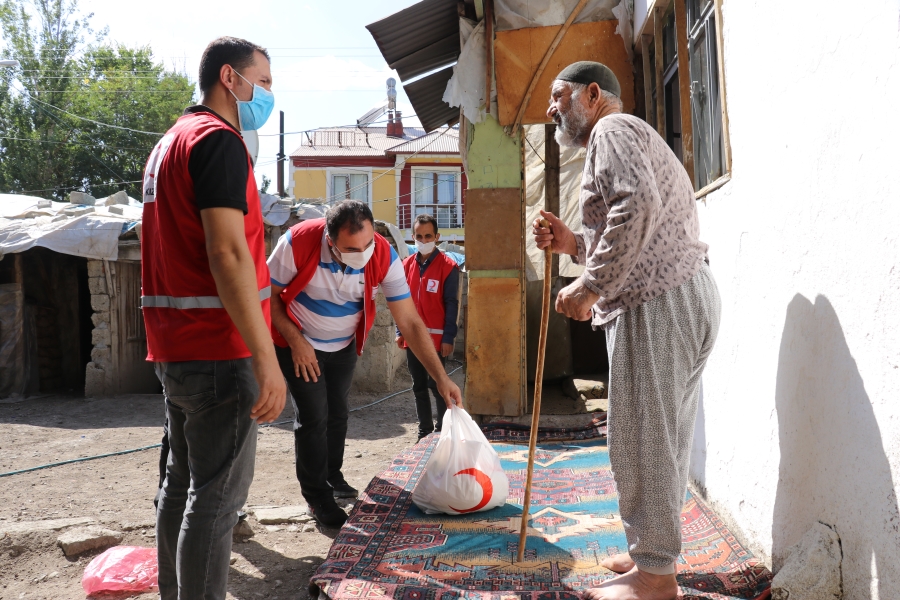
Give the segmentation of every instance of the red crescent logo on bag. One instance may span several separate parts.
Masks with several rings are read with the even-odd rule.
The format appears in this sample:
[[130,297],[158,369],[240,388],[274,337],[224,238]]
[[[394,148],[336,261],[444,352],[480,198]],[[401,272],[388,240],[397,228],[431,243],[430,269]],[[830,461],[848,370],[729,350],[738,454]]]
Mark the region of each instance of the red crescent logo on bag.
[[478,504],[471,508],[465,509],[460,509],[450,506],[449,508],[461,514],[478,511],[486,505],[491,499],[493,491],[493,485],[489,476],[479,469],[469,468],[460,471],[454,474],[454,477],[458,475],[469,475],[474,477],[476,482],[482,489],[482,498]]

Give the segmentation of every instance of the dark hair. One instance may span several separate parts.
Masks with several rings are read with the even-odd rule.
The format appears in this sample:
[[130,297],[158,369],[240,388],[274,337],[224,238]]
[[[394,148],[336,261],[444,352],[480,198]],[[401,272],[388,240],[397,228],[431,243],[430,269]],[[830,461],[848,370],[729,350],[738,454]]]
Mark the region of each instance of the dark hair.
[[254,52],[259,51],[270,61],[269,55],[266,49],[243,39],[227,36],[223,36],[212,41],[206,48],[201,58],[199,72],[199,85],[201,92],[205,94],[210,91],[218,80],[222,66],[229,65],[239,71],[244,68],[254,64]]
[[374,218],[370,209],[366,203],[356,200],[344,200],[328,209],[326,213],[326,226],[328,234],[332,242],[336,243],[339,233],[345,227],[349,227],[349,234],[354,234],[363,229],[365,221],[369,221],[374,226]]
[[433,215],[427,214],[420,214],[416,216],[414,227],[415,227],[415,224],[424,224],[429,223],[432,225],[434,234],[437,235],[438,231],[438,225],[437,221]]

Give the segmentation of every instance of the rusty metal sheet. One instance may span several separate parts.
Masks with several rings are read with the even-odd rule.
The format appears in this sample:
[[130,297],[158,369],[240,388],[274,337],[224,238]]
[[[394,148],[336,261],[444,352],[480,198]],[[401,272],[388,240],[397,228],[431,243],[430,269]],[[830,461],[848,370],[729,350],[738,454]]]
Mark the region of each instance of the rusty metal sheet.
[[468,270],[502,270],[523,268],[524,242],[522,219],[523,201],[521,188],[505,188],[468,189],[466,201],[466,254]]
[[471,414],[517,416],[525,413],[524,352],[524,331],[523,298],[520,278],[469,278],[468,305],[466,328],[466,357],[467,363],[465,397],[465,405]]
[[[550,87],[555,77],[563,68],[577,61],[586,60],[598,61],[609,67],[616,74],[621,86],[624,111],[633,114],[635,105],[633,71],[622,37],[615,33],[617,19],[572,25],[551,57],[537,83],[521,124],[534,124],[551,122],[546,115]],[[494,46],[499,116],[500,125],[512,125],[530,82],[545,53],[559,30],[561,26],[552,26],[497,32]]]

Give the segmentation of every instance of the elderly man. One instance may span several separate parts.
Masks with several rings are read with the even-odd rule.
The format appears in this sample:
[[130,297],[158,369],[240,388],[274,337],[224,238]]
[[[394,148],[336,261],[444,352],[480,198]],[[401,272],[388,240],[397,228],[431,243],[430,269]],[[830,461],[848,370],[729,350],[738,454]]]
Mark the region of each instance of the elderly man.
[[702,373],[717,336],[721,301],[707,261],[707,245],[701,242],[693,189],[687,173],[665,141],[644,121],[621,112],[620,85],[611,70],[599,63],[585,61],[568,66],[553,81],[548,115],[558,124],[556,138],[561,145],[586,147],[587,153],[582,179],[581,201],[583,232],[575,233],[553,214],[541,212],[550,224],[546,229],[537,219],[532,228],[539,249],[550,245],[554,252],[568,254],[586,267],[583,275],[557,295],[556,310],[574,319],[587,321],[605,330],[610,361],[609,455],[620,498],[620,509],[630,552],[605,559],[605,567],[623,574],[584,594],[590,600],[672,600],[678,593],[675,564],[681,549],[680,513],[685,499],[691,445]]

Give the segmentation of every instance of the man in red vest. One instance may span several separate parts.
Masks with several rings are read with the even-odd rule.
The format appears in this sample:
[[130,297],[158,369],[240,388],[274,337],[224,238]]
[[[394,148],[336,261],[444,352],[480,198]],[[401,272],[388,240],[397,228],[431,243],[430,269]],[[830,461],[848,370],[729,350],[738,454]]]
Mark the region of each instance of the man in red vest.
[[[435,247],[440,238],[436,219],[431,215],[419,214],[414,222],[414,233],[417,252],[404,260],[403,265],[413,301],[432,338],[433,346],[426,351],[430,354],[437,352],[441,365],[452,352],[457,330],[459,271],[456,262]],[[434,379],[430,377],[423,364],[398,331],[396,342],[400,348],[407,351],[408,367],[413,380],[413,389],[419,423],[418,436],[420,440],[434,431],[440,431],[446,406]],[[429,389],[434,393],[437,425],[433,422]]]
[[259,128],[272,110],[271,75],[267,51],[245,40],[227,37],[211,42],[202,56],[199,75],[201,105],[190,107],[154,148],[143,175],[142,304],[148,340],[148,361],[152,361],[163,385],[166,407],[168,449],[164,482],[158,496],[157,535],[160,595],[163,600],[225,599],[233,529],[247,496],[254,470],[257,422],[271,422],[282,412],[287,392],[270,339],[269,284],[260,201],[250,158],[239,131]]
[[447,401],[461,406],[461,392],[448,376],[433,348],[433,342],[412,301],[399,257],[385,238],[375,233],[373,216],[367,204],[354,200],[346,200],[330,208],[325,219],[308,220],[293,226],[279,241],[269,259],[272,289],[272,317],[277,357],[293,397],[296,473],[303,494],[315,519],[322,525],[339,528],[346,520],[346,514],[335,502],[335,497],[356,497],[358,491],[347,483],[341,471],[349,410],[347,401],[357,358],[362,352],[375,319],[375,298],[380,288],[397,325],[407,338],[412,349],[424,357],[422,364],[436,381],[439,391]]

